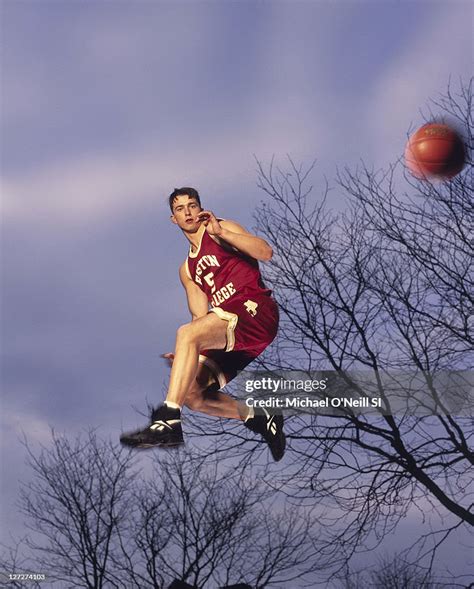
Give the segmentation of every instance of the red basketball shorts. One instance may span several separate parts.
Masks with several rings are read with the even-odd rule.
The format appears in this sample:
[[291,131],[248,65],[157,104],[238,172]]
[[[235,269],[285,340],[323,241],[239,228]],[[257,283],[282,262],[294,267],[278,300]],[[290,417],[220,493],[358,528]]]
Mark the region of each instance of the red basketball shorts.
[[253,296],[232,298],[221,307],[216,307],[211,310],[222,319],[227,321],[227,345],[225,350],[206,350],[201,352],[199,360],[203,364],[208,367],[216,378],[221,389],[227,383],[264,351],[267,346],[273,341],[277,333],[279,320],[278,306],[274,299],[267,295],[255,295]]

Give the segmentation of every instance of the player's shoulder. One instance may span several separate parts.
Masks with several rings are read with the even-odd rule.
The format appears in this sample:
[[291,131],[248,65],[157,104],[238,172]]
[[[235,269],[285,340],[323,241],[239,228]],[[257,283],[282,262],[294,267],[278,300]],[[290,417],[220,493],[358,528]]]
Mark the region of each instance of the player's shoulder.
[[232,231],[236,231],[239,232],[248,233],[248,232],[242,225],[235,221],[230,219],[222,219],[224,220],[220,220],[220,225],[225,228]]

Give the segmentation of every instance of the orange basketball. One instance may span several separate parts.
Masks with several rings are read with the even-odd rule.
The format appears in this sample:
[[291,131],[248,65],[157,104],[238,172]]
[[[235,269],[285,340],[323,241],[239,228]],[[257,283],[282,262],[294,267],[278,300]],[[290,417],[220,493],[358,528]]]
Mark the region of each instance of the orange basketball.
[[461,171],[465,162],[465,151],[463,142],[459,134],[448,125],[439,123],[428,123],[420,128],[410,137],[405,150],[405,158],[406,164],[411,173],[419,179],[427,179],[431,178],[448,179],[453,177]]

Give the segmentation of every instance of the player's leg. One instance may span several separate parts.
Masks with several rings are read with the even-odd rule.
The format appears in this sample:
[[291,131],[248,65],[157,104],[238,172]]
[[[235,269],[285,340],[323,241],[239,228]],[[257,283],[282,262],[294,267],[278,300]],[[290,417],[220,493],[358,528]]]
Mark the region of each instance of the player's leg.
[[[224,382],[219,382],[219,373],[223,376],[222,370],[220,370],[219,366],[208,357],[199,355],[199,366],[196,378],[186,395],[184,405],[193,411],[200,412],[213,416],[224,418],[245,420],[248,417],[249,409],[244,402],[238,401],[228,394],[225,393],[220,390],[227,382],[226,378]],[[168,362],[171,369],[174,359],[174,354],[168,353],[161,356]],[[206,354],[211,355],[217,353],[214,351]],[[212,370],[209,366],[210,362],[213,366]]]
[[[213,391],[217,394],[211,399],[206,393],[196,398],[197,390],[193,388],[198,369],[199,355],[200,350],[233,350],[236,343],[242,350],[251,342],[260,343],[260,350],[253,355],[254,359],[273,340],[278,322],[278,309],[271,299],[264,298],[260,301],[234,301],[236,308],[215,315],[211,314],[181,328],[178,333],[169,391],[165,404],[153,411],[151,423],[146,429],[121,436],[121,441],[126,445],[139,448],[155,446],[171,446],[183,443],[181,424],[181,407],[187,396],[195,392],[194,402],[191,395],[188,401],[197,408],[197,403],[208,412],[222,410],[223,403],[232,416],[237,416],[236,411],[240,414],[238,406],[233,404],[231,399],[218,391]],[[283,417],[263,410],[263,414],[248,414],[245,419],[245,425],[252,431],[261,435],[267,443],[275,460],[280,460],[283,456],[285,448],[285,436],[283,432]],[[231,370],[238,369],[235,356],[224,353],[224,357],[231,359]],[[250,322],[243,310],[245,309],[253,319],[258,315],[258,320]],[[240,370],[253,359],[248,357],[241,363]],[[253,303],[252,308],[247,309],[248,303]],[[237,324],[240,331],[234,333]]]
[[228,344],[225,350],[214,349],[203,352],[204,359],[219,384],[212,389],[197,384],[189,389],[185,396],[185,403],[194,410],[224,417],[236,417],[238,413],[247,428],[263,437],[269,448],[274,459],[279,461],[284,455],[286,440],[283,428],[283,415],[262,409],[255,411],[246,407],[244,403],[238,404],[232,399],[218,390],[233,378],[264,350],[273,339],[278,323],[278,310],[273,300],[266,297],[255,301],[245,300],[241,301],[235,300],[224,313],[219,309],[214,309],[217,315],[227,321]]
[[195,381],[199,364],[199,352],[205,349],[223,350],[227,343],[227,331],[228,323],[212,312],[205,316],[182,326],[177,331],[175,351],[166,401],[168,404],[180,406],[184,404],[186,396]]
[[[245,426],[253,432],[261,435],[268,445],[274,460],[281,460],[284,454],[286,443],[286,439],[283,430],[283,416],[264,409],[253,410],[248,408],[245,404],[234,399],[219,390],[220,385],[216,374],[206,366],[201,365],[195,382],[186,396],[185,405],[195,411],[219,417],[232,418],[239,418],[243,421]],[[231,375],[236,373],[236,368],[243,369],[250,360],[245,360],[232,352],[224,354],[208,352],[214,358],[218,357],[222,367],[226,366],[227,378]]]
[[[254,359],[259,356],[275,337],[278,326],[278,308],[274,300],[266,296],[249,299],[244,298],[231,300],[226,306],[226,313],[238,315],[238,321],[234,335],[234,344],[233,351],[228,353],[212,352],[212,359],[216,361],[226,376],[227,382]],[[264,408],[250,409],[244,421],[245,426],[253,432],[261,435],[268,445],[274,460],[278,461],[283,457],[286,445],[286,439],[283,429],[283,415],[273,411],[268,411]],[[218,307],[215,312],[220,315]]]
[[150,424],[146,428],[122,434],[120,440],[122,444],[136,448],[147,448],[155,446],[173,446],[183,444],[181,421],[181,409],[187,394],[195,380],[199,364],[199,351],[206,349],[225,349],[227,342],[227,321],[211,313],[179,328],[177,333],[174,360],[171,372],[168,393],[165,403],[153,411]]
[[240,402],[219,390],[220,386],[213,372],[205,364],[200,364],[196,378],[185,398],[185,406],[193,411],[200,412],[213,416],[224,418],[245,420],[249,414],[249,410],[243,402]]

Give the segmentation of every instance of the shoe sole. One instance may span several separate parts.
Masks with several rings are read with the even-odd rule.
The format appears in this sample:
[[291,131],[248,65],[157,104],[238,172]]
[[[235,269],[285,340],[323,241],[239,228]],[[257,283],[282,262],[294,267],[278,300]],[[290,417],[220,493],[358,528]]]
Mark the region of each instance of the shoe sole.
[[142,441],[138,441],[132,437],[122,436],[124,437],[120,437],[120,443],[124,446],[131,448],[141,448],[146,449],[156,447],[171,447],[178,446],[184,444],[184,439],[181,437],[165,441],[164,439],[163,441],[157,440],[148,442]]
[[140,449],[163,448],[174,447],[184,445],[184,441],[182,441],[163,443],[158,442],[156,443],[133,443],[125,442],[121,440],[121,444],[129,448],[136,449]]

